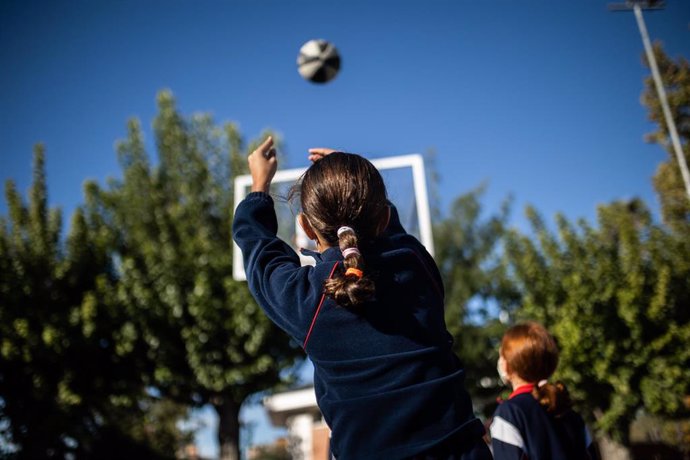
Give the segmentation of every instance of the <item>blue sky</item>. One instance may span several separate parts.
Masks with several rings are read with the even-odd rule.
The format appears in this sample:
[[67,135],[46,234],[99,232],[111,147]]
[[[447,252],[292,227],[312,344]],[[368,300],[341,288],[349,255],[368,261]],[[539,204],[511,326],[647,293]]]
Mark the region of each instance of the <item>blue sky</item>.
[[[435,150],[443,206],[483,182],[489,183],[483,204],[491,213],[509,193],[515,197],[513,224],[524,226],[523,209],[529,202],[549,220],[559,211],[571,218],[595,219],[597,204],[640,196],[659,214],[650,179],[659,163],[668,156],[659,146],[644,144],[643,135],[655,129],[639,101],[647,71],[641,63],[642,45],[633,13],[609,13],[606,1],[465,1],[417,0],[281,1],[159,0],[68,1],[0,0],[0,180],[13,179],[24,193],[30,184],[32,147],[38,141],[46,144],[49,203],[63,208],[65,226],[74,207],[81,202],[84,179],[105,180],[120,173],[112,145],[124,135],[127,118],[138,117],[147,131],[149,146],[157,91],[171,89],[183,113],[211,112],[217,122],[236,121],[249,139],[268,127],[280,131],[286,142],[287,167],[305,166],[308,147],[329,146],[377,157]],[[690,57],[690,2],[669,0],[665,10],[644,15],[651,37],[662,41],[669,55]],[[343,69],[336,79],[323,87],[307,83],[297,74],[295,60],[301,44],[315,37],[332,41],[342,54]],[[7,212],[4,199],[0,201],[0,214]]]

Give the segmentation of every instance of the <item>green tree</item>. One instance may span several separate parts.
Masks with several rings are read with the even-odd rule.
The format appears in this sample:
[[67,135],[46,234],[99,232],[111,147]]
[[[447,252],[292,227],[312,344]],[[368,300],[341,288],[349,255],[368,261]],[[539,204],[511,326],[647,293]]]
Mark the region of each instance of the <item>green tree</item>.
[[[690,199],[684,185],[679,165],[669,137],[669,132],[653,80],[651,76],[646,79],[642,102],[649,110],[649,118],[658,125],[657,131],[647,136],[648,141],[658,143],[668,151],[667,160],[660,163],[654,176],[654,183],[661,205],[662,216],[665,223],[679,232],[690,233]],[[668,104],[676,125],[686,163],[690,163],[690,64],[683,56],[675,60],[666,55],[660,43],[655,43],[654,51],[660,74],[667,94]],[[645,65],[649,66],[644,56]]]
[[514,230],[509,233],[506,243],[506,260],[522,294],[522,305],[518,317],[535,319],[545,324],[557,338],[562,353],[557,377],[565,380],[586,416],[594,417],[599,431],[625,445],[629,444],[629,427],[639,409],[668,417],[687,416],[690,408],[687,403],[690,390],[690,309],[690,239],[653,222],[649,211],[640,200],[599,206],[597,228],[581,219],[575,226],[562,216],[557,216],[557,234],[549,230],[534,209],[527,209],[534,237],[523,235]]
[[[483,217],[480,200],[486,188],[481,186],[457,198],[452,204],[449,214],[434,226],[435,258],[443,278],[446,295],[446,321],[448,329],[455,339],[454,349],[465,365],[468,389],[479,404],[495,400],[495,391],[498,384],[496,369],[499,342],[505,327],[497,317],[499,311],[513,311],[519,297],[515,291],[500,260],[499,251],[509,213],[510,200],[506,200],[498,213]],[[486,408],[490,412],[493,407],[489,404]]]
[[[581,219],[575,226],[561,215],[556,217],[557,233],[551,232],[534,209],[528,207],[527,214],[532,226],[532,234],[528,236],[512,230],[506,239],[505,257],[507,266],[521,293],[522,304],[517,317],[537,319],[547,325],[559,339],[561,358],[558,375],[571,385],[572,391],[587,416],[594,418],[601,434],[629,446],[629,425],[640,411],[666,418],[687,417],[690,411],[690,353],[686,347],[690,336],[690,314],[686,308],[690,303],[690,240],[687,236],[690,229],[690,206],[676,158],[668,138],[668,131],[653,81],[649,76],[641,99],[649,109],[649,118],[658,124],[658,131],[647,136],[648,140],[662,145],[669,153],[668,159],[660,164],[654,177],[654,184],[660,200],[664,225],[655,224],[647,207],[639,199],[600,206],[596,228]],[[690,134],[690,69],[685,59],[672,60],[665,55],[660,45],[655,44],[655,54],[687,159]]]
[[[39,145],[34,151],[33,183],[29,193],[29,204],[25,204],[12,181],[5,183],[9,216],[0,218],[0,435],[15,448],[4,446],[16,458],[64,458],[69,453],[77,458],[118,458],[118,454],[145,455],[149,458],[165,457],[160,453],[176,449],[174,443],[158,442],[158,436],[138,436],[135,431],[146,424],[140,404],[150,399],[146,394],[142,376],[141,343],[129,336],[127,319],[111,294],[115,276],[107,255],[107,241],[95,230],[87,207],[75,211],[66,241],[61,241],[61,215],[58,209],[48,209],[43,147]],[[156,437],[160,450],[155,449],[149,441]]]
[[246,172],[247,151],[236,126],[230,124],[221,129],[205,114],[186,119],[178,113],[172,93],[163,90],[158,96],[158,114],[153,122],[159,163],[151,165],[144,145],[143,134],[137,119],[128,123],[128,136],[116,147],[124,176],[104,190],[93,184],[89,187],[91,198],[99,205],[105,231],[110,233],[118,272],[117,297],[132,319],[132,331],[147,344],[147,353],[153,367],[149,383],[164,395],[182,403],[199,406],[211,403],[219,415],[218,438],[223,459],[239,459],[239,408],[249,395],[272,388],[285,379],[303,353],[272,325],[254,301],[245,283],[233,281],[230,230],[233,209],[232,176]]

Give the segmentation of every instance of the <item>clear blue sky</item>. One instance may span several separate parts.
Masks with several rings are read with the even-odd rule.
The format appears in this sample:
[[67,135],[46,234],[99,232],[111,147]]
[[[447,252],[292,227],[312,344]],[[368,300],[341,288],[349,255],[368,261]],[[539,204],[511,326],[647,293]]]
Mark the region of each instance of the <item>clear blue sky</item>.
[[[550,220],[557,211],[573,218],[594,219],[597,204],[638,196],[659,212],[650,177],[667,154],[658,146],[645,144],[642,136],[653,129],[639,100],[647,70],[641,64],[642,45],[633,14],[607,12],[607,1],[465,1],[461,0],[371,1],[192,1],[172,0],[66,1],[0,0],[0,180],[14,179],[23,193],[30,185],[32,145],[40,140],[46,144],[49,203],[63,208],[65,223],[82,198],[82,182],[89,177],[103,183],[108,176],[119,176],[113,144],[124,136],[126,119],[140,117],[151,141],[150,129],[158,90],[171,88],[183,113],[211,112],[218,122],[237,121],[248,139],[256,136],[268,126],[284,135],[289,166],[306,166],[306,149],[313,146],[329,146],[377,157],[436,149],[443,205],[486,180],[489,186],[484,202],[488,211],[496,210],[505,195],[515,196],[514,223],[523,226],[522,209],[530,202]],[[690,56],[690,2],[669,0],[665,10],[644,15],[652,38],[661,40],[670,56]],[[331,40],[342,54],[343,68],[336,80],[324,86],[311,85],[297,75],[295,60],[300,46],[311,37]],[[4,199],[0,201],[0,214],[7,212]]]

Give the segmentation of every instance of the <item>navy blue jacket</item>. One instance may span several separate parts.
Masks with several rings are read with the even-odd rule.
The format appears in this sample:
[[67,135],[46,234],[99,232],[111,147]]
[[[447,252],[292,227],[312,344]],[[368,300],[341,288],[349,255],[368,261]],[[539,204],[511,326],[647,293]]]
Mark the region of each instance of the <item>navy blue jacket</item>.
[[522,392],[501,403],[496,409],[490,430],[493,455],[496,460],[550,460],[554,459],[577,460],[598,459],[598,454],[583,420],[576,412],[569,410],[560,417],[556,418],[547,413],[530,392]]
[[446,329],[443,310],[444,294],[441,278],[433,259],[417,239],[405,232],[393,206],[387,231],[369,245],[361,247],[366,273],[375,279],[377,296],[356,313],[340,306],[322,294],[323,283],[335,270],[342,269],[342,256],[339,248],[331,248],[316,256],[316,265],[301,267],[298,255],[284,242],[277,237],[277,222],[272,199],[267,193],[255,192],[248,195],[236,208],[232,236],[242,251],[250,290],[257,301],[272,321],[303,345],[314,366],[314,383],[318,405],[332,431],[331,448],[337,459],[402,459],[427,450],[452,436],[461,444],[482,437],[484,430],[481,422],[474,417],[471,400],[464,387],[464,373],[459,361],[451,350],[452,338]]

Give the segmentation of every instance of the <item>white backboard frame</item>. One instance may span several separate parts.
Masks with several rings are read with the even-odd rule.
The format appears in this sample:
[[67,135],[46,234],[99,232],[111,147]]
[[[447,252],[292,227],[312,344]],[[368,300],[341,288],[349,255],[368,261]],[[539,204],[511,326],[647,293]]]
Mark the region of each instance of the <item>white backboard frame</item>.
[[[409,154],[369,160],[380,171],[399,168],[412,168],[412,174],[416,207],[421,242],[432,256],[434,255],[433,240],[429,203],[427,190],[425,169],[422,154]],[[234,187],[235,209],[245,197],[252,183],[251,175],[242,175],[235,178]],[[296,168],[277,171],[271,183],[295,182],[303,175],[307,168]],[[238,246],[233,241],[233,279],[242,281],[246,280],[242,254]],[[302,256],[298,253],[304,265],[314,263],[313,258]],[[297,234],[301,231],[295,219],[296,230]]]

